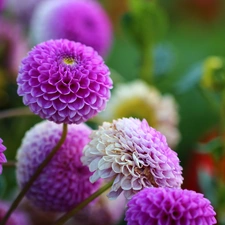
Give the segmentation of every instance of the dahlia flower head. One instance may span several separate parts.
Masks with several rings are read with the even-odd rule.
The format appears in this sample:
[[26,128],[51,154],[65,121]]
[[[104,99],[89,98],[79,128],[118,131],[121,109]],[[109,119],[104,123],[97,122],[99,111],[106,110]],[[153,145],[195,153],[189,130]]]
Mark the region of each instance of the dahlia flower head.
[[[9,218],[6,224],[7,225],[29,225],[31,224],[29,219],[27,215],[22,211],[18,210],[17,210],[13,212]],[[6,202],[1,201],[0,204],[0,221],[1,221],[7,212],[9,208],[9,204]]]
[[69,124],[73,123],[78,124],[87,120],[93,117],[99,112],[105,109],[106,103],[110,97],[110,90],[112,87],[112,81],[110,77],[110,73],[102,58],[92,47],[88,47],[82,44],[64,39],[60,39],[58,40],[52,40],[41,43],[34,47],[22,61],[17,79],[18,87],[18,94],[23,97],[24,104],[28,106],[32,112],[38,115],[42,118],[59,123],[65,123]]
[[168,144],[172,148],[176,147],[180,139],[180,133],[178,127],[179,118],[178,111],[178,107],[172,95],[163,95],[154,87],[149,85],[143,81],[139,80],[136,80],[129,83],[121,84],[115,87],[113,91],[112,96],[107,105],[106,110],[98,115],[98,119],[101,121],[110,121],[114,119],[125,117],[136,117],[140,119],[146,119],[150,126],[154,127],[156,129],[166,136]]
[[91,140],[84,148],[84,155],[82,159],[83,164],[89,166],[90,171],[94,172],[90,179],[91,182],[96,182],[99,178],[110,179],[114,179],[114,181],[110,191],[108,197],[113,199],[120,195],[122,191],[127,199],[128,199],[141,190],[146,187],[161,187],[180,188],[183,181],[182,172],[182,168],[179,164],[179,160],[176,153],[168,147],[165,136],[153,128],[149,126],[146,120],[142,120],[131,118],[122,118],[124,119],[113,120],[113,123],[105,122],[97,130],[92,132],[90,136]]
[[[68,130],[65,142],[63,144],[43,171],[36,180],[26,195],[29,200],[36,206],[47,211],[67,211],[81,202],[99,188],[100,184],[100,181],[95,184],[90,183],[89,179],[92,174],[87,167],[82,164],[80,159],[82,155],[82,151],[84,147],[89,141],[89,137],[91,130],[86,124],[73,124],[68,126]],[[43,121],[32,128],[28,131],[23,139],[22,144],[18,150],[17,157],[17,168],[16,173],[19,186],[23,188],[39,166],[58,142],[62,133],[62,124],[58,124],[48,121]]]
[[188,190],[179,189],[161,188],[156,188],[147,188],[141,191],[134,196],[128,203],[128,208],[126,212],[125,220],[127,221],[127,225],[145,225],[149,224],[154,225],[169,225],[173,224],[180,225],[211,225],[216,224],[215,212],[209,200],[203,197],[203,195],[194,191]]
[[7,149],[6,148],[3,144],[2,145],[3,141],[0,137],[0,174],[2,174],[2,164],[6,162],[7,162],[6,158],[3,152]]
[[3,61],[4,62],[0,62],[0,69],[7,71],[6,75],[7,74],[13,75],[15,81],[15,76],[18,72],[18,68],[22,59],[26,54],[28,50],[28,46],[26,38],[23,36],[23,32],[21,27],[19,24],[10,22],[2,17],[0,17],[0,44],[1,42],[3,48],[0,54],[4,54],[0,56],[0,57]]
[[104,9],[98,1],[88,0],[47,0],[41,2],[38,6],[34,12],[31,23],[30,30],[30,37],[31,41],[35,44],[52,39],[56,39],[63,38],[79,42],[92,47],[102,56],[106,56],[108,53],[111,46],[112,40],[112,26],[109,17]]

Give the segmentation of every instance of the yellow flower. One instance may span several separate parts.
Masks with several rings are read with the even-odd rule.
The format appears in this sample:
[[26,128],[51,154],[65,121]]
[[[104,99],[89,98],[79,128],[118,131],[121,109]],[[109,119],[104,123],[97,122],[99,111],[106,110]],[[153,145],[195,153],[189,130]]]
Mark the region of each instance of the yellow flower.
[[179,119],[177,109],[177,105],[172,95],[162,95],[154,86],[149,86],[144,82],[140,80],[136,80],[129,83],[120,84],[115,88],[111,98],[109,101],[105,111],[99,114],[97,118],[101,121],[109,121],[120,118],[125,117],[133,117],[141,119],[146,119],[150,126],[154,127],[166,136],[168,142],[170,147],[175,147],[180,139],[180,135],[179,131],[177,127]]

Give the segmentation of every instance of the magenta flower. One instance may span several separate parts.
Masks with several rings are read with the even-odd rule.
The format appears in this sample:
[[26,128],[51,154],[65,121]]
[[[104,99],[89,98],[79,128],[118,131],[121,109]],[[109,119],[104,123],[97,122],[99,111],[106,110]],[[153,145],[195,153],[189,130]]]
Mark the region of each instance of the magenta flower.
[[110,20],[107,14],[102,6],[97,1],[71,0],[48,0],[42,2],[36,9],[32,18],[31,27],[31,38],[35,44],[51,39],[56,39],[63,38],[75,41],[93,47],[100,55],[105,56],[108,52],[111,45],[112,39],[112,28]]
[[[68,126],[68,131],[66,139],[64,143],[48,165],[45,168],[34,183],[27,194],[27,198],[36,206],[43,210],[54,211],[67,211],[82,201],[99,188],[100,182],[93,184],[90,183],[89,178],[92,174],[86,166],[83,166],[80,159],[82,155],[83,148],[89,141],[89,137],[91,130],[89,127],[84,124],[73,124]],[[57,143],[61,136],[62,130],[62,125],[47,121],[43,121],[35,126],[27,132],[18,151],[17,158],[18,161],[17,166],[17,181],[22,189],[37,168]]]
[[[10,217],[7,222],[6,225],[29,225],[31,224],[29,219],[27,215],[22,211],[18,210],[16,210]],[[2,220],[4,216],[7,212],[9,208],[9,204],[5,202],[1,201],[0,204],[0,221]]]
[[127,225],[142,225],[146,224],[159,225],[170,225],[174,224],[179,225],[211,225],[216,224],[215,214],[216,214],[208,199],[204,198],[202,194],[194,192],[194,191],[178,189],[160,188],[146,188],[135,195],[128,203],[128,208],[126,212],[125,220],[127,221]]
[[3,152],[7,149],[6,148],[2,143],[3,142],[1,138],[0,139],[0,174],[2,174],[2,164],[6,162],[7,162],[6,158]]
[[97,131],[93,131],[90,137],[91,141],[84,147],[84,155],[82,158],[83,165],[88,165],[90,170],[95,173],[91,177],[91,182],[94,182],[100,178],[107,178],[115,179],[110,192],[108,196],[111,198],[116,198],[123,190],[125,195],[128,199],[141,190],[146,187],[162,187],[179,188],[183,182],[182,171],[177,154],[168,147],[165,136],[148,125],[147,120],[140,121],[139,119],[127,118],[115,120],[112,123],[104,122]]
[[42,118],[59,123],[74,123],[78,124],[87,120],[94,116],[105,108],[107,102],[110,97],[110,90],[112,87],[112,81],[109,75],[110,73],[108,68],[104,63],[102,57],[97,54],[92,48],[75,42],[63,39],[58,40],[51,40],[40,44],[35,47],[29,52],[27,57],[23,59],[17,80],[18,84],[18,94],[23,97],[24,104],[29,106],[30,110]]

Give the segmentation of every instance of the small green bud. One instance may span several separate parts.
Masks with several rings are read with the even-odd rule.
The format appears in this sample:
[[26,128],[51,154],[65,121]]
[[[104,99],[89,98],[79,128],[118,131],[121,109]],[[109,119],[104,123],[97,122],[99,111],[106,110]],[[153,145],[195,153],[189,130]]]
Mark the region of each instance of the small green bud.
[[204,87],[214,91],[220,91],[225,90],[225,61],[223,58],[215,56],[210,56],[212,57],[207,58],[204,63],[203,66],[203,74],[201,82],[201,85]]

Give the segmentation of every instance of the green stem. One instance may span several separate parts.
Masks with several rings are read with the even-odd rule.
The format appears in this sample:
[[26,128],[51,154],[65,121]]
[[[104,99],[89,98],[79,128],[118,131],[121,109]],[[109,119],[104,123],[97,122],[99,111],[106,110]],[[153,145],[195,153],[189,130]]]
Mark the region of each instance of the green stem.
[[16,165],[16,161],[7,161],[7,162],[2,164],[2,166],[7,167],[15,167]]
[[89,204],[92,201],[99,196],[109,188],[111,187],[114,181],[112,181],[108,183],[95,192],[90,196],[82,202],[79,204],[74,208],[65,214],[56,221],[55,222],[53,225],[62,225],[79,211]]
[[55,154],[60,148],[64,142],[66,138],[67,132],[67,124],[63,124],[63,128],[62,135],[59,141],[55,147],[54,147],[50,153],[46,158],[39,166],[28,182],[23,188],[17,197],[14,201],[4,217],[1,222],[0,225],[4,225],[8,222],[7,221],[12,213],[17,207],[22,199],[28,191],[34,182],[38,177],[41,173],[42,171],[47,165],[51,160]]
[[222,91],[221,96],[221,102],[220,107],[221,105],[220,112],[220,135],[223,145],[223,157],[225,154],[225,91]]
[[6,110],[0,112],[0,119],[8,118],[12,117],[21,116],[32,115],[36,115],[34,114],[30,111],[28,107],[20,107],[22,108],[18,108]]
[[149,46],[143,47],[141,50],[141,63],[140,74],[140,78],[149,84],[151,84],[152,85],[154,81],[153,80],[153,54],[152,47],[150,44]]
[[199,85],[197,87],[199,91],[202,96],[209,104],[213,110],[216,114],[217,115],[218,115],[220,108],[219,110],[219,105],[216,100],[214,96],[210,95],[212,94],[210,93]]

